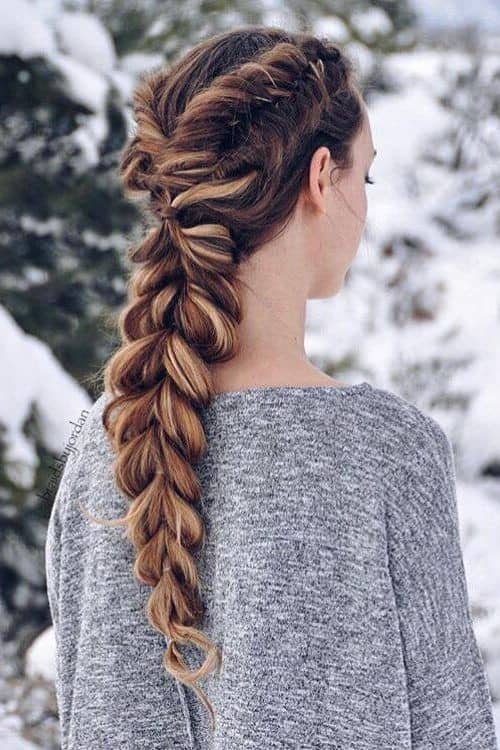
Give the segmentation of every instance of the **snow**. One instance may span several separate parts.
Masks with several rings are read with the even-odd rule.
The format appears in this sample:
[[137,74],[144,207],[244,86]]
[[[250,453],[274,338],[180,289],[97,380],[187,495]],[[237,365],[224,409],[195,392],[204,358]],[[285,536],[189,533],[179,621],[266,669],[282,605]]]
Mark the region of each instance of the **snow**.
[[33,5],[26,0],[15,0],[15,2],[3,4],[0,16],[0,53],[6,55],[17,54],[24,59],[38,55],[52,55],[56,49],[53,31],[48,27],[37,13]]
[[156,53],[148,53],[140,51],[127,54],[121,58],[121,67],[134,77],[138,76],[147,70],[161,66],[164,62],[163,56]]
[[499,396],[494,387],[481,387],[481,384],[488,383],[492,373],[500,373],[500,355],[493,348],[491,360],[478,363],[474,370],[474,381],[476,395],[469,406],[462,425],[461,446],[462,452],[461,467],[463,475],[470,478],[478,475],[481,469],[496,462],[500,463],[498,436],[500,432]]
[[118,92],[124,101],[131,101],[135,84],[134,76],[128,71],[115,68],[109,72],[109,79],[111,83]]
[[[3,720],[0,726],[0,746],[6,750],[39,750],[39,745],[35,745],[27,740],[22,738],[14,729],[8,727],[6,720]],[[20,728],[16,723],[15,729]]]
[[496,562],[498,554],[498,540],[500,536],[500,514],[499,510],[500,490],[492,479],[469,483],[458,478],[457,483],[457,494],[460,500],[459,509],[460,530],[465,562],[466,574],[470,589],[472,609],[476,607],[497,613],[496,618],[478,618],[478,638],[486,637],[483,645],[486,656],[500,659],[500,637],[494,642],[488,637],[495,631],[500,636],[500,627],[498,593],[500,586],[500,567]]
[[393,28],[391,20],[387,14],[382,8],[376,7],[372,7],[364,10],[351,13],[351,23],[365,41],[370,42],[374,40],[377,36],[381,36],[389,34]]
[[[134,74],[119,65],[111,36],[96,16],[79,11],[57,11],[49,4],[28,2],[24,0],[14,0],[3,8],[0,23],[0,53],[15,54],[27,60],[35,55],[43,54],[62,76],[66,83],[67,94],[88,109],[89,115],[81,118],[82,122],[71,137],[80,150],[79,165],[81,169],[97,164],[99,160],[99,147],[108,134],[107,103],[112,87],[116,87],[125,110],[129,105],[135,82]],[[149,55],[149,59],[159,61],[158,56]],[[143,55],[141,59],[145,62],[147,55]]]
[[321,36],[325,36],[334,42],[344,43],[350,38],[350,32],[345,23],[341,19],[334,15],[326,15],[319,18],[315,24],[315,33]]
[[498,699],[500,683],[500,607],[498,593],[500,589],[500,567],[498,563],[498,540],[500,536],[500,493],[497,481],[485,481],[469,484],[458,480],[457,486],[460,532],[469,597],[470,609],[473,615],[473,623],[474,631],[483,659],[492,696],[496,733],[500,738],[500,703]]
[[480,2],[472,3],[468,0],[431,0],[411,0],[412,5],[423,23],[433,27],[453,27],[473,22],[477,24],[484,29],[500,28],[500,5],[497,0],[480,0]]
[[368,77],[373,64],[373,54],[369,48],[361,42],[355,41],[350,41],[344,45],[347,52],[354,62],[357,69],[363,77]]
[[76,421],[83,409],[88,408],[91,402],[87,394],[60,365],[46,344],[23,332],[9,313],[0,305],[0,335],[3,345],[3,366],[0,370],[0,422],[6,429],[5,469],[12,481],[24,488],[32,487],[38,460],[36,447],[23,431],[23,427],[33,407],[36,412],[41,441],[48,450],[57,455],[61,454],[71,434],[70,420]]
[[82,230],[81,238],[83,242],[94,248],[104,251],[114,248],[116,250],[121,253],[125,253],[128,243],[128,239],[122,235],[124,234],[117,232],[112,232],[105,236],[103,236],[89,229]]
[[97,165],[100,157],[99,145],[104,139],[108,133],[108,121],[100,112],[99,113],[87,118],[85,124],[78,128],[73,134],[73,141],[79,145],[81,154],[83,155],[84,160],[81,165],[81,171],[85,171],[88,166]]
[[81,169],[99,163],[99,144],[104,140],[108,133],[108,121],[106,115],[106,103],[109,90],[109,83],[103,77],[67,55],[57,53],[51,58],[66,78],[68,90],[74,98],[88,108],[91,114],[86,118],[81,126],[72,134],[72,138],[79,146],[84,159]]
[[69,89],[75,98],[91,110],[96,111],[103,111],[108,90],[108,85],[106,81],[102,76],[71,57],[61,53],[53,54],[53,61],[64,75],[66,77]]
[[43,236],[49,235],[56,236],[60,233],[63,227],[61,219],[58,217],[51,217],[46,220],[39,220],[29,214],[25,214],[20,217],[20,222],[22,229],[28,232]]
[[56,675],[56,645],[54,628],[51,626],[43,631],[33,642],[26,652],[25,663],[25,671],[28,676],[33,678],[40,676],[50,681],[55,681]]
[[77,60],[85,66],[105,75],[116,65],[116,55],[112,39],[108,32],[97,17],[85,12],[64,12],[55,19],[55,27],[61,50]]

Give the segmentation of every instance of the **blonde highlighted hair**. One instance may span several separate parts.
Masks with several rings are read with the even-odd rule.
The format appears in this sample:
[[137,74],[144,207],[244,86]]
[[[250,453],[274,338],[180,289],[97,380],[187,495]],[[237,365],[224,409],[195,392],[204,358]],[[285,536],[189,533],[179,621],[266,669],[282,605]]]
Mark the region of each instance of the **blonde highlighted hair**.
[[[276,27],[250,26],[218,34],[196,45],[171,67],[145,74],[133,93],[136,128],[122,154],[120,171],[126,195],[145,201],[150,223],[142,240],[128,252],[134,267],[129,283],[128,303],[118,316],[121,344],[104,367],[104,385],[109,398],[102,419],[116,454],[114,470],[118,487],[131,501],[123,518],[97,521],[110,525],[123,525],[136,551],[133,575],[152,588],[146,612],[151,625],[167,638],[163,665],[172,676],[193,689],[209,711],[215,728],[215,711],[199,681],[214,672],[221,663],[222,652],[199,627],[204,608],[193,552],[204,543],[205,528],[198,506],[202,490],[194,465],[207,449],[200,410],[209,405],[214,393],[210,364],[230,360],[237,351],[241,313],[238,265],[262,244],[281,231],[293,213],[300,191],[307,181],[311,156],[318,147],[326,144],[339,170],[352,165],[351,143],[362,125],[363,114],[360,90],[352,62],[338,46],[309,34],[287,32]],[[207,655],[200,668],[190,672],[179,647],[186,644],[195,645]]]

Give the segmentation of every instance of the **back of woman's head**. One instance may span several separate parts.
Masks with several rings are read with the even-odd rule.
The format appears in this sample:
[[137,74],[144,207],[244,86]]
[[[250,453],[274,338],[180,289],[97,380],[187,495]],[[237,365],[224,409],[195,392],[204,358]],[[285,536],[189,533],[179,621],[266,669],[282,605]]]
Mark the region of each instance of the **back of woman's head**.
[[[102,419],[117,454],[114,469],[118,486],[131,500],[127,515],[110,523],[124,526],[137,551],[134,574],[152,589],[146,613],[153,627],[166,636],[165,667],[171,675],[194,689],[215,720],[213,706],[197,683],[218,668],[222,652],[197,625],[204,611],[194,553],[204,542],[204,523],[197,508],[202,491],[194,465],[207,449],[201,411],[215,394],[209,365],[229,360],[236,352],[241,309],[237,272],[239,263],[284,227],[307,180],[311,156],[318,147],[327,145],[338,169],[350,168],[352,141],[362,125],[363,114],[361,98],[352,63],[336,45],[306,34],[296,34],[272,27],[247,27],[217,35],[197,45],[171,67],[145,75],[134,93],[136,130],[122,154],[121,173],[127,194],[146,199],[152,221],[143,240],[129,252],[136,267],[129,282],[129,300],[118,320],[123,343],[105,366],[105,388],[109,396]],[[178,647],[186,644],[197,646],[207,655],[201,667],[191,673]]]

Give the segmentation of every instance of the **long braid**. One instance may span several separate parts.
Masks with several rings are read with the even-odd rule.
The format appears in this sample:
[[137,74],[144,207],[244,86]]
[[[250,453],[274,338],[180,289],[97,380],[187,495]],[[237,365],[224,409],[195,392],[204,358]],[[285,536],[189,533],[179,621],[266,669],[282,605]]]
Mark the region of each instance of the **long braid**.
[[[240,292],[237,274],[239,264],[291,214],[309,157],[321,130],[339,159],[348,163],[347,134],[342,141],[334,131],[334,113],[325,118],[335,96],[350,139],[360,125],[361,110],[349,63],[335,46],[315,38],[259,27],[221,35],[199,45],[171,72],[149,73],[139,84],[133,96],[137,130],[123,154],[120,167],[125,190],[132,197],[147,197],[155,222],[139,245],[129,252],[135,266],[129,285],[129,302],[118,319],[122,342],[105,367],[104,382],[111,399],[104,408],[103,421],[117,455],[114,467],[117,485],[132,500],[125,517],[101,523],[126,526],[127,534],[137,551],[133,575],[152,588],[146,613],[152,625],[168,639],[163,664],[170,674],[192,688],[209,711],[215,728],[215,711],[198,683],[221,665],[221,651],[196,625],[203,614],[202,594],[193,553],[206,541],[201,513],[197,511],[202,489],[194,466],[207,449],[200,410],[209,404],[214,393],[210,364],[230,360],[238,350],[237,328],[241,320]],[[237,59],[206,82],[200,76],[207,58],[229,40],[253,33],[256,48],[249,59]],[[178,647],[191,643],[207,654],[204,663],[191,673]],[[192,86],[194,62],[199,65],[199,88],[186,95],[180,84]]]

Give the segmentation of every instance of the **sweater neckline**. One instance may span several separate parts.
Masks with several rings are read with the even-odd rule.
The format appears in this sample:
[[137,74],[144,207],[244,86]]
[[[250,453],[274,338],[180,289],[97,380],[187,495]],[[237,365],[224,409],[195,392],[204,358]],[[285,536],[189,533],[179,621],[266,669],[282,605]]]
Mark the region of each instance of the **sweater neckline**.
[[371,384],[366,381],[344,386],[317,385],[315,386],[290,386],[286,385],[274,386],[259,386],[229,391],[220,392],[214,395],[210,402],[209,407],[216,406],[243,400],[252,400],[260,396],[271,397],[285,397],[297,395],[318,394],[325,392],[334,392],[340,394],[352,394],[365,391],[372,388]]

